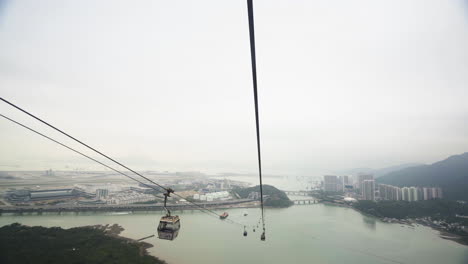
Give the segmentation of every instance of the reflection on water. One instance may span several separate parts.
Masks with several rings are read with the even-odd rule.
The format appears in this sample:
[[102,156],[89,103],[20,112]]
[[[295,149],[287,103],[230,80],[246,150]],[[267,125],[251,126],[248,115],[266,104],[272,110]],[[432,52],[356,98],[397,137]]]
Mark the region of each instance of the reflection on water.
[[370,229],[371,230],[375,231],[376,229],[376,219],[374,217],[370,217],[363,215],[363,218],[364,226]]

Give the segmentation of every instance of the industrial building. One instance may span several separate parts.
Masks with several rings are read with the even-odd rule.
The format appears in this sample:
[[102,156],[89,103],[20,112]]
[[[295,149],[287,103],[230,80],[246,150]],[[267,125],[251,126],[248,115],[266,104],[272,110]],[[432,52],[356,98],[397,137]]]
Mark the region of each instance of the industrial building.
[[52,189],[48,190],[17,190],[6,193],[6,199],[12,202],[24,202],[33,201],[50,200],[54,200],[68,198],[72,198],[81,196],[85,194],[84,192],[74,189]]
[[220,192],[214,192],[203,194],[195,194],[193,195],[193,199],[197,200],[206,201],[222,200],[226,200],[230,198],[230,195],[228,191],[222,191]]

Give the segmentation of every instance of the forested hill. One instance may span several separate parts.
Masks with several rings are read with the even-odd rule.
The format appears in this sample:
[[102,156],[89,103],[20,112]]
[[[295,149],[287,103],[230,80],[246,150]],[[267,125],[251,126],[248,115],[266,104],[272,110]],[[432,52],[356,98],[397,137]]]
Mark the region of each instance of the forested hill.
[[136,263],[143,264],[163,264],[167,263],[154,257],[146,254],[145,245],[141,242],[137,242],[127,239],[115,236],[108,235],[105,231],[91,227],[81,227],[66,229],[58,227],[47,228],[38,226],[32,227],[24,226],[17,223],[9,225],[0,228],[0,263],[4,264],[29,263],[43,264],[80,263],[112,263],[119,264]]
[[468,201],[468,153],[463,153],[463,154],[451,156],[444,160],[428,165],[424,165],[412,167],[389,173],[377,179],[377,183],[383,183],[402,187],[405,186],[418,186],[422,187],[426,186],[441,187],[443,191],[444,198],[455,200],[463,200]]
[[[263,195],[269,196],[268,197],[264,202],[265,206],[280,207],[288,207],[292,205],[293,203],[284,192],[270,185],[263,185]],[[235,192],[242,198],[247,198],[250,193],[255,192],[260,192],[260,190],[259,186],[254,186],[256,187],[245,188],[241,188],[233,190]]]

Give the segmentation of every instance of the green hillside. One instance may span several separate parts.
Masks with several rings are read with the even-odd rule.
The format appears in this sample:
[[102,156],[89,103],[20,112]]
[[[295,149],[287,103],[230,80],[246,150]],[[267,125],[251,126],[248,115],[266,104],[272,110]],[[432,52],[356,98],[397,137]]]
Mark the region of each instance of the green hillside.
[[146,255],[143,244],[135,242],[122,238],[107,235],[105,231],[96,229],[91,227],[83,227],[64,229],[57,227],[47,228],[38,226],[30,227],[17,224],[0,227],[0,263],[6,264],[11,263],[35,263],[39,264],[70,263],[111,263],[115,264],[122,263],[159,264],[164,262],[152,256]]
[[[292,205],[293,203],[284,192],[270,185],[263,185],[263,194],[268,196],[268,198],[264,200],[264,205],[266,206],[279,207],[288,207]],[[245,188],[241,188],[233,190],[236,193],[242,198],[247,198],[250,193],[253,192],[260,192],[260,190],[259,186],[255,186],[253,187]]]
[[468,201],[468,153],[463,153],[465,154],[455,155],[450,157],[442,161],[437,162],[430,165],[424,165],[402,169],[402,170],[392,172],[377,179],[377,182],[387,184],[403,187],[404,186],[437,187],[441,187],[443,192],[444,198],[454,200],[463,200]]

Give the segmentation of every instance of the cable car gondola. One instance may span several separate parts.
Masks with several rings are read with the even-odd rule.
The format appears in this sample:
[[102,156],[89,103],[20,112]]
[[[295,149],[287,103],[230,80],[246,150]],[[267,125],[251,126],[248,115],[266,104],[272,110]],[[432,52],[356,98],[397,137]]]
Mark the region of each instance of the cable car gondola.
[[178,235],[180,228],[180,221],[179,216],[171,216],[170,210],[167,209],[166,205],[167,201],[167,197],[170,197],[170,193],[171,193],[175,192],[170,188],[168,188],[166,193],[164,193],[165,198],[164,199],[164,208],[166,211],[166,215],[161,218],[159,225],[157,229],[158,233],[158,237],[161,239],[168,240],[174,240]]

